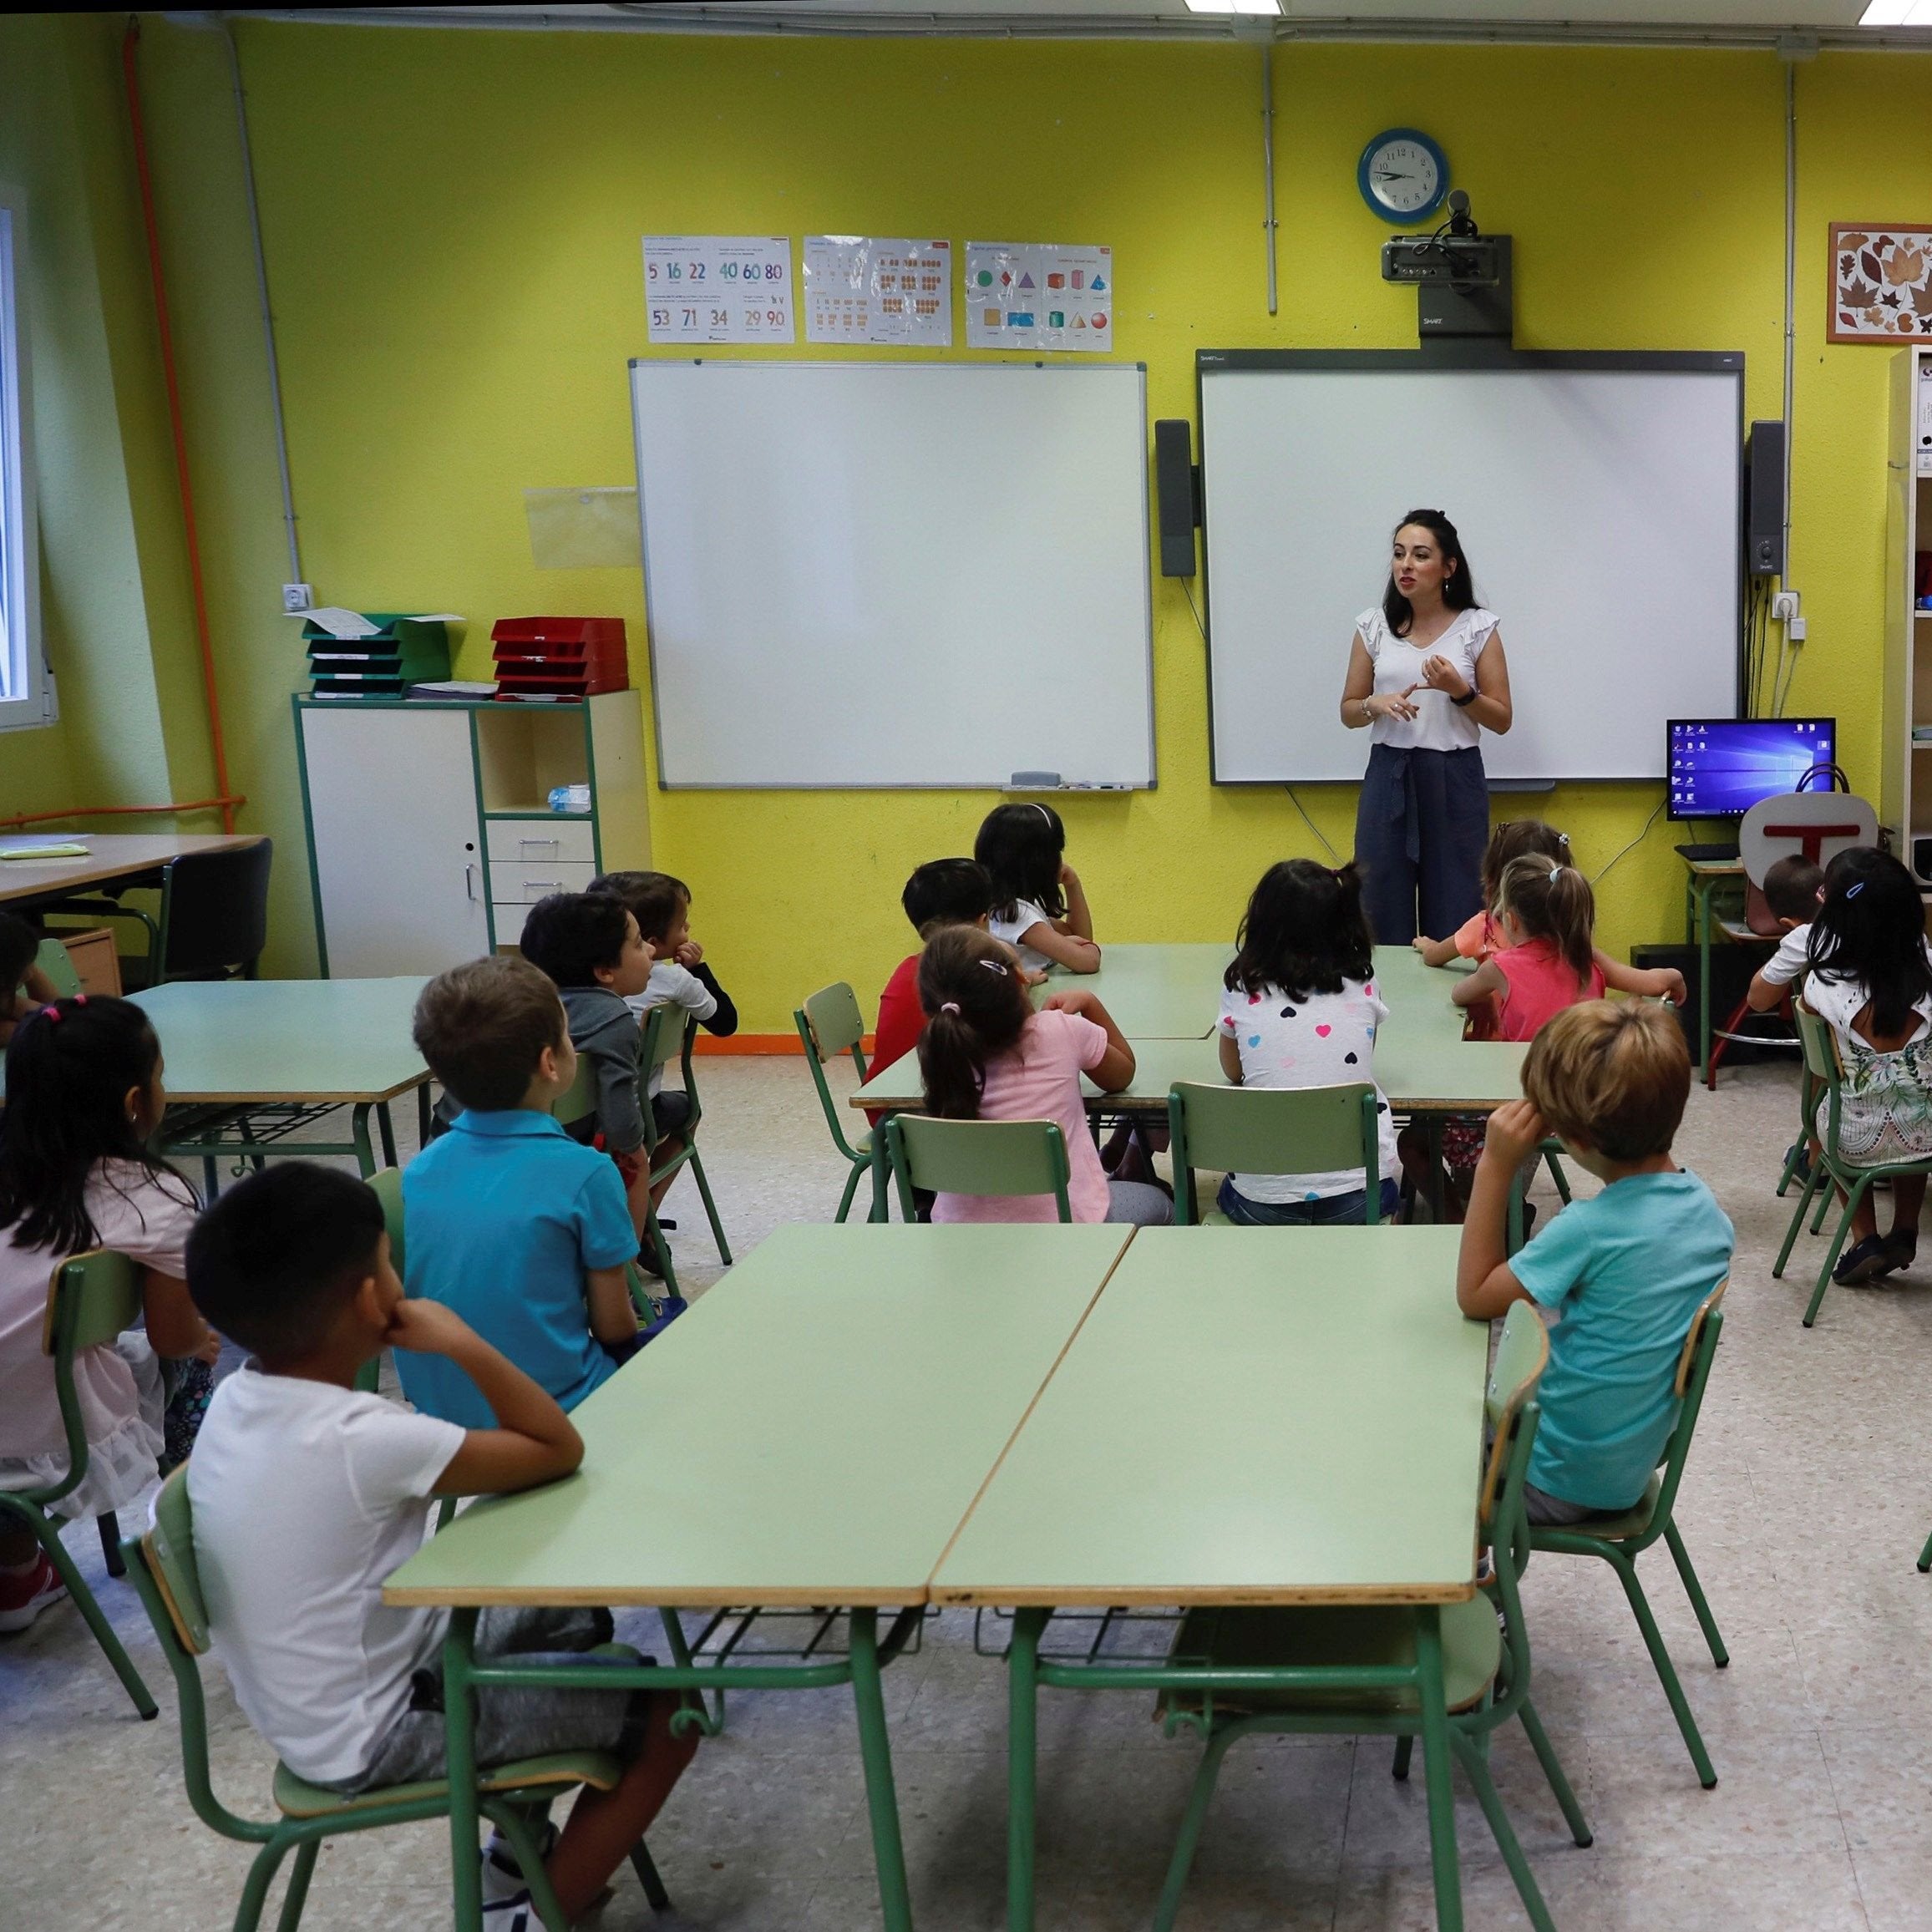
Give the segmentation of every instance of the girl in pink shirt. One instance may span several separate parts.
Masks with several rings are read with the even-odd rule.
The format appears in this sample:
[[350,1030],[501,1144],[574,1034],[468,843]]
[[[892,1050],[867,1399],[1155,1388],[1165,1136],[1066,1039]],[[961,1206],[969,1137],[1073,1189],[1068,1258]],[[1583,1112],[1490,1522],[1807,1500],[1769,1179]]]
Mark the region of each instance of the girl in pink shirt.
[[1411,943],[1427,966],[1442,967],[1461,957],[1486,962],[1504,944],[1494,914],[1504,872],[1516,858],[1540,853],[1558,865],[1569,865],[1570,857],[1569,837],[1537,819],[1503,821],[1493,828],[1481,865],[1484,910],[1473,916],[1451,936],[1442,940],[1417,936]]
[[[1108,1179],[1087,1123],[1081,1082],[1083,1072],[1103,1092],[1118,1093],[1131,1083],[1136,1067],[1133,1051],[1097,997],[1087,990],[1057,991],[1037,1012],[1032,1009],[1018,955],[1011,946],[971,925],[946,926],[928,941],[919,966],[919,998],[928,1017],[917,1046],[927,1110],[941,1118],[1050,1120],[1062,1129],[1069,1163],[1068,1200],[1075,1221],[1164,1225],[1171,1219],[1172,1202],[1162,1189],[1146,1183]],[[933,1222],[1054,1220],[1057,1209],[1052,1195],[976,1196],[941,1192],[931,1210]]]

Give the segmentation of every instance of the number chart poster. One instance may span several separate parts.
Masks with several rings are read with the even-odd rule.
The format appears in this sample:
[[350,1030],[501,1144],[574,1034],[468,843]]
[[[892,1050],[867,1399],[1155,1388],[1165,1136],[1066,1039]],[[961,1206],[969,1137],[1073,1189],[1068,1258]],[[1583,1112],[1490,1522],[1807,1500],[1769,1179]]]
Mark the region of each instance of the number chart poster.
[[791,247],[789,237],[646,236],[642,240],[649,338],[652,344],[792,342],[797,339],[792,291]]
[[811,342],[947,347],[952,344],[951,251],[950,241],[811,235],[804,242],[807,339]]
[[1113,346],[1115,310],[1113,264],[1109,246],[967,242],[966,248],[966,341],[968,347],[1056,350],[1107,353]]

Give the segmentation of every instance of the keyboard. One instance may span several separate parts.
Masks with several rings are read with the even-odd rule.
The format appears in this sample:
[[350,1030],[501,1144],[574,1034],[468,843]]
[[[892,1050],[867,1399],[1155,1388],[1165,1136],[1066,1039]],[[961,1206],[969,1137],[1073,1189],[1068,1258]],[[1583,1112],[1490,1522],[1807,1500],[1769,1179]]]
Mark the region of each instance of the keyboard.
[[1679,844],[1674,849],[1687,860],[1695,863],[1715,863],[1736,862],[1740,857],[1740,848],[1736,843],[1714,842]]

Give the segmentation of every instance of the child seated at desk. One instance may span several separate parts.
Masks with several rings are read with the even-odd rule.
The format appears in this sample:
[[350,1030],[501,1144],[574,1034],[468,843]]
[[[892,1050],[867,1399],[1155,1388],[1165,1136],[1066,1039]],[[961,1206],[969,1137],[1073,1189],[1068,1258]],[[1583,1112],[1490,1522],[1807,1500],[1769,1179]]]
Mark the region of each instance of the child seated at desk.
[[1493,830],[1482,861],[1481,874],[1483,908],[1448,938],[1416,937],[1411,943],[1427,966],[1440,968],[1461,957],[1484,963],[1504,945],[1495,915],[1503,873],[1516,858],[1539,854],[1562,865],[1570,863],[1569,837],[1537,819],[1500,822]]
[[1028,971],[1043,971],[1056,964],[1080,975],[1098,971],[1102,951],[1093,938],[1093,918],[1078,874],[1064,860],[1065,829],[1058,813],[1042,803],[1012,803],[996,807],[986,818],[976,839],[974,858],[986,868],[992,884],[992,909],[988,930],[1015,948]]
[[[1632,1509],[1640,1500],[1677,1418],[1674,1383],[1679,1355],[1696,1309],[1730,1270],[1734,1230],[1702,1181],[1673,1162],[1670,1150],[1688,1097],[1691,1066],[1680,1022],[1656,1005],[1590,1001],[1563,1009],[1537,1035],[1524,1065],[1524,1098],[1492,1114],[1462,1235],[1457,1294],[1463,1314],[1483,1321],[1501,1317],[1515,1301],[1532,1300],[1551,1321],[1549,1363],[1539,1392],[1542,1414],[1524,1494],[1530,1523],[1561,1525]],[[1514,1257],[1505,1256],[1508,1200],[1517,1174],[1553,1130],[1577,1163],[1606,1184],[1595,1198],[1575,1199]]]
[[29,1013],[56,1001],[59,996],[51,980],[36,963],[41,937],[26,921],[12,914],[0,911],[0,1047],[5,1047],[20,1021]]
[[[1257,1088],[1300,1088],[1372,1083],[1375,1034],[1389,1012],[1373,986],[1372,940],[1362,907],[1361,877],[1353,864],[1334,870],[1301,858],[1272,865],[1255,887],[1237,935],[1237,956],[1225,974],[1218,1035],[1220,1065],[1230,1083]],[[1216,1203],[1230,1221],[1248,1226],[1362,1222],[1367,1208],[1363,1169],[1345,1170],[1296,1174],[1227,1174]],[[1377,1088],[1379,1214],[1392,1217],[1397,1203],[1397,1148],[1389,1107]]]
[[[958,924],[986,930],[992,904],[993,884],[985,867],[973,859],[948,858],[924,863],[913,871],[902,890],[901,905],[923,945],[944,926]],[[916,951],[901,961],[890,976],[880,998],[872,1066],[880,1071],[915,1049],[925,1017],[919,1000],[917,982],[921,952]]]
[[[405,1296],[391,1265],[381,1203],[368,1185],[338,1169],[289,1161],[242,1180],[204,1214],[187,1243],[188,1287],[202,1314],[256,1358],[217,1388],[187,1474],[196,1553],[212,1641],[247,1719],[298,1777],[350,1795],[444,1776],[445,1762],[440,1653],[448,1611],[385,1606],[382,1584],[424,1540],[432,1497],[514,1493],[570,1474],[582,1461],[582,1441],[552,1396],[438,1301]],[[696,1739],[672,1734],[677,1693],[515,1686],[478,1690],[476,1755],[481,1767],[565,1751],[608,1752],[626,1766],[610,1791],[582,1788],[560,1836],[549,1828],[545,1870],[570,1921],[588,1909],[662,1805],[693,1753]],[[581,1666],[611,1632],[607,1610],[523,1609],[485,1611],[478,1625],[477,1651]],[[408,1363],[439,1363],[475,1394],[479,1422],[469,1429],[354,1389],[356,1376],[386,1344]],[[484,1924],[492,1932],[537,1932],[528,1890],[507,1843],[496,1838],[483,1853]],[[503,1115],[471,1109],[416,1165],[463,1137],[466,1123]]]
[[[452,1308],[489,1344],[507,1355],[567,1410],[588,1397],[636,1346],[637,1321],[624,1271],[639,1245],[621,1179],[611,1159],[570,1138],[550,1110],[575,1080],[576,1060],[555,986],[529,961],[499,955],[450,969],[428,982],[414,1008],[413,1039],[431,1071],[463,1106],[450,1130],[425,1148],[403,1172],[408,1293]],[[398,1367],[406,1397],[424,1412],[472,1429],[491,1427],[489,1402],[459,1361],[432,1352],[403,1356]]]
[[1766,871],[1762,890],[1767,905],[1784,932],[1772,956],[1753,976],[1746,996],[1752,1011],[1768,1012],[1779,1007],[1808,967],[1812,921],[1824,895],[1827,872],[1800,854],[1790,854],[1775,861]]

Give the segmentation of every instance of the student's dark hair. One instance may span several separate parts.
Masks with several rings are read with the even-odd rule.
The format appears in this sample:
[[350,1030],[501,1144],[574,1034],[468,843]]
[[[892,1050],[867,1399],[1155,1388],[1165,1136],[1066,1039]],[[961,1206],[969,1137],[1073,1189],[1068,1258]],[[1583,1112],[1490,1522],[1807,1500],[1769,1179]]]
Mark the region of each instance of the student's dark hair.
[[543,1049],[560,1047],[567,1029],[557,986],[528,960],[500,954],[449,969],[428,982],[415,1005],[413,1021],[413,1039],[437,1079],[464,1108],[484,1113],[517,1108],[535,1074]]
[[[1452,565],[1442,586],[1442,600],[1448,609],[1458,611],[1474,607],[1478,601],[1470,568],[1455,526],[1440,510],[1413,509],[1399,521],[1394,535],[1412,525],[1426,529],[1435,542],[1446,568]],[[1406,636],[1413,619],[1411,601],[1400,591],[1392,567],[1382,601],[1383,614],[1391,632],[1398,636]]]
[[1067,906],[1058,878],[1066,841],[1063,823],[1054,808],[1037,803],[1010,803],[996,807],[983,821],[975,842],[974,858],[991,876],[992,916],[1007,920],[1017,917],[1019,900],[1037,904],[1050,920],[1064,916]]
[[1486,909],[1494,909],[1503,874],[1512,861],[1522,856],[1542,855],[1561,865],[1571,863],[1569,836],[1537,819],[1504,820],[1493,828],[1482,861],[1482,879]]
[[38,952],[41,937],[29,924],[13,914],[0,910],[0,1003],[8,1000],[19,986]]
[[11,1229],[15,1246],[70,1255],[96,1246],[99,1236],[84,1199],[89,1177],[103,1160],[125,1162],[158,1180],[192,1208],[196,1196],[188,1182],[154,1156],[126,1110],[129,1090],[150,1087],[162,1053],[156,1035],[141,1008],[123,999],[83,995],[35,1010],[18,1024],[6,1052],[6,1106],[0,1113],[0,1229]]
[[380,1199],[368,1184],[340,1169],[292,1159],[251,1175],[223,1193],[199,1219],[186,1243],[186,1278],[190,1298],[209,1325],[271,1366],[303,1356],[322,1343],[342,1307],[373,1271],[385,1222]]
[[1808,958],[1809,970],[1823,981],[1858,983],[1871,1001],[1870,1026],[1874,1033],[1894,1036],[1908,1029],[1914,1007],[1932,994],[1932,965],[1926,958],[1924,906],[1913,876],[1896,857],[1872,846],[1839,854],[1827,873],[1826,895],[1812,922]]
[[1305,857],[1274,864],[1256,884],[1237,932],[1237,956],[1224,975],[1226,987],[1256,993],[1271,986],[1293,1000],[1342,991],[1345,981],[1367,981],[1372,977],[1372,936],[1362,902],[1362,877],[1352,862],[1334,870]]
[[1595,897],[1587,878],[1573,865],[1559,865],[1540,854],[1531,854],[1514,860],[1504,870],[1499,883],[1498,906],[1516,919],[1529,938],[1550,941],[1576,976],[1580,988],[1588,984],[1594,963]]
[[596,985],[596,967],[616,968],[621,958],[631,909],[620,896],[606,892],[555,893],[539,900],[528,912],[518,943],[525,958],[546,974],[558,988],[585,988]]
[[1016,955],[1011,947],[970,925],[950,925],[933,935],[921,955],[918,979],[920,1003],[927,1016],[917,1047],[927,1109],[941,1118],[977,1118],[987,1060],[1017,1044],[1032,1011]]
[[989,914],[992,906],[993,883],[986,868],[975,859],[946,858],[922,864],[910,875],[902,891],[901,905],[909,920],[923,937],[946,924],[973,924]]
[[680,908],[691,903],[689,887],[674,876],[657,871],[621,871],[601,875],[590,882],[589,892],[616,896],[636,920],[641,936],[660,944],[667,938]]
[[1775,917],[1807,924],[1813,918],[1826,875],[1823,867],[1796,852],[1776,860],[1766,870],[1762,888],[1765,900]]

